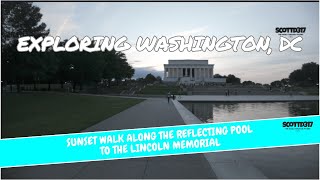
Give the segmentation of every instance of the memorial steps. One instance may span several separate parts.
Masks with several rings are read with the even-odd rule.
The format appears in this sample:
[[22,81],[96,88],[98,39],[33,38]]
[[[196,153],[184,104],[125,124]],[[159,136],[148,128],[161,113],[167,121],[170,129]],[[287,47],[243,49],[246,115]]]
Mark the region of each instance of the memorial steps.
[[[234,87],[230,86],[232,87],[225,86],[225,87],[217,86],[213,86],[205,87],[207,86],[202,86],[200,87],[196,86],[194,87],[190,87],[188,88],[188,92],[193,95],[225,95],[228,90],[230,95],[287,95],[291,93],[282,91],[279,89],[275,89],[275,88],[270,91],[269,89],[261,87],[237,87],[239,86]],[[298,94],[298,92],[293,92],[293,94]]]

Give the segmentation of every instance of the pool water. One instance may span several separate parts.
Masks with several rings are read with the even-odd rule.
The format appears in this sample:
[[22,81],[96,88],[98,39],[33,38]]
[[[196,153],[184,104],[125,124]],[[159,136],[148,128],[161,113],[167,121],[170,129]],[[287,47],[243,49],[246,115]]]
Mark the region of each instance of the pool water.
[[258,102],[252,103],[218,103],[210,102],[212,103],[202,102],[182,102],[183,105],[191,112],[201,120],[205,122],[215,122],[238,121],[245,120],[262,119],[284,117],[302,116],[311,115],[319,115],[319,101],[309,101],[307,102],[268,102],[262,103]]

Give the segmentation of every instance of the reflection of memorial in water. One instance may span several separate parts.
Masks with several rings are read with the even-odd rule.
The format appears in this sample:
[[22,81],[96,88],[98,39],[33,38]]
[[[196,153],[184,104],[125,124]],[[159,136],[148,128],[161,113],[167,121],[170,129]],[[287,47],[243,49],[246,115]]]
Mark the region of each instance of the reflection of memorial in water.
[[183,103],[183,105],[197,117],[202,121],[207,122],[213,122],[213,104],[211,103]]
[[215,122],[215,114],[227,113],[231,113],[237,110],[239,107],[238,103],[183,103],[184,106],[203,122],[211,123]]

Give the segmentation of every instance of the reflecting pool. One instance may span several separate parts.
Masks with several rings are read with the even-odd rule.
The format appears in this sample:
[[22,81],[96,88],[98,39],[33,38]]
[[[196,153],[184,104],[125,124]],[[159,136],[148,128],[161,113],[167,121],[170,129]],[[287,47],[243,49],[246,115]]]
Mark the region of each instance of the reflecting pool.
[[209,103],[205,102],[182,102],[183,105],[196,116],[201,120],[205,122],[218,122],[235,121],[257,119],[273,118],[282,117],[302,116],[309,115],[319,115],[319,102],[317,101],[307,102],[270,102],[260,103],[256,102],[252,103],[227,103],[229,102],[221,103],[213,102]]

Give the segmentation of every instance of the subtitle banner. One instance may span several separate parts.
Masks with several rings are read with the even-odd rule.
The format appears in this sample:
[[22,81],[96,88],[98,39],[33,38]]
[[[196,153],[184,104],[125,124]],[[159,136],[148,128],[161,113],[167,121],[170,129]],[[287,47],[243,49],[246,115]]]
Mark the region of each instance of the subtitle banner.
[[0,139],[0,168],[53,164],[108,160],[149,157],[201,153],[240,150],[277,147],[318,144],[320,143],[320,115],[308,116],[245,121],[201,124],[159,127],[135,129],[107,131],[53,135],[16,138]]

